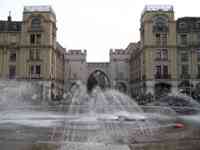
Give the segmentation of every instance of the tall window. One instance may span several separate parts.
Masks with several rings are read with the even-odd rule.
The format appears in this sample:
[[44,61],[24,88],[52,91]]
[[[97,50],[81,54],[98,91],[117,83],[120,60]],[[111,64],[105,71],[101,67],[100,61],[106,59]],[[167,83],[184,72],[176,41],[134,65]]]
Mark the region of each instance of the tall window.
[[41,66],[40,65],[36,65],[35,68],[36,68],[36,72],[34,72],[38,75],[42,74],[41,73]]
[[31,34],[30,37],[30,43],[33,44],[41,44],[41,34]]
[[9,77],[10,79],[14,79],[16,76],[16,66],[14,65],[10,65],[9,68]]
[[196,33],[197,41],[196,39],[197,44],[200,44],[200,32],[198,32]]
[[35,34],[31,34],[30,37],[30,42],[31,44],[35,44]]
[[10,51],[9,61],[10,60],[12,62],[16,62],[16,51]]
[[200,62],[200,50],[199,48],[196,52],[197,57],[197,61]]
[[189,73],[189,66],[186,64],[185,64],[181,66],[181,71],[182,75],[188,75]]
[[168,60],[168,49],[156,49],[156,59],[159,60]]
[[169,66],[165,65],[163,67],[163,73],[164,75],[168,75],[168,67]]
[[180,24],[179,22],[179,27],[180,29],[184,29],[187,28],[187,24],[183,22],[181,22]]
[[200,24],[199,20],[196,24],[196,28],[199,29],[200,29]]
[[36,44],[41,44],[41,34],[36,34]]
[[169,78],[168,65],[157,65],[156,67],[155,78],[160,79],[165,79]]
[[31,24],[31,28],[33,31],[37,31],[41,29],[41,21],[39,17],[33,17]]
[[187,34],[182,34],[180,37],[180,44],[183,45],[187,45]]
[[168,58],[168,50],[166,49],[162,49],[162,58],[165,60],[169,59]]
[[31,65],[30,68],[30,72],[33,76],[34,72],[34,65]]
[[189,59],[188,52],[182,52],[181,55],[181,61],[184,62],[188,62]]
[[162,56],[161,55],[161,51],[162,50],[158,49],[156,51],[156,59],[160,60]]
[[167,33],[156,33],[155,37],[156,35],[156,45],[162,46],[166,46],[167,44]]
[[197,67],[197,75],[199,79],[200,77],[200,64],[198,64]]
[[41,74],[41,65],[30,65],[29,71],[32,78],[39,78]]
[[159,66],[156,66],[156,75],[161,75],[161,65],[157,65]]
[[161,41],[161,37],[160,33],[156,33],[156,45],[160,45]]

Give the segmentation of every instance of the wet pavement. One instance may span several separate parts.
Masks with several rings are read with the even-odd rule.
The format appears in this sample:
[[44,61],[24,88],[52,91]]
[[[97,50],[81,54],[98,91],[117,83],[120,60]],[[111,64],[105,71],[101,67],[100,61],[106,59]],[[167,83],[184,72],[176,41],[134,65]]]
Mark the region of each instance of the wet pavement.
[[[60,150],[65,141],[62,140],[66,138],[65,128],[66,120],[70,119],[70,116],[67,116],[66,113],[53,111],[36,111],[34,110],[30,111],[26,111],[11,110],[9,111],[1,111],[0,120],[0,144],[1,150]],[[186,127],[182,129],[178,129],[173,127],[160,128],[159,132],[154,133],[154,138],[148,141],[137,141],[133,140],[131,143],[126,145],[131,149],[136,150],[196,150],[200,150],[200,129],[193,127]]]

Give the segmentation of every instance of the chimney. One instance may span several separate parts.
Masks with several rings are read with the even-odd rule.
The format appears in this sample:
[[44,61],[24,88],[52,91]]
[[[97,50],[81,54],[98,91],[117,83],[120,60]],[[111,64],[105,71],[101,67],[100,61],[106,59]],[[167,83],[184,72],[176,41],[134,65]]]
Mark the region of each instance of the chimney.
[[11,22],[11,18],[12,20],[11,15],[11,11],[9,11],[8,21]]

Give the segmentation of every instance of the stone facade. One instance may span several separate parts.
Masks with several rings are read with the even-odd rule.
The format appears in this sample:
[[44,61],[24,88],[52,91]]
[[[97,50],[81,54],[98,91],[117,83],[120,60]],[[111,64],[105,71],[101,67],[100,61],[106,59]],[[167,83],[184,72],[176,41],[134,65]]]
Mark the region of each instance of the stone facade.
[[84,84],[86,84],[87,74],[87,66],[86,59],[87,51],[85,50],[68,50],[65,55],[65,79],[64,77],[65,85],[65,90],[66,92],[70,90],[74,84],[78,81],[80,81]]
[[62,95],[63,90],[64,78],[64,56],[65,50],[56,40],[56,17],[54,12],[50,6],[25,6],[23,13],[23,20],[17,22],[12,20],[10,15],[7,21],[0,21],[0,73],[1,79],[9,79],[20,80],[33,81],[37,82],[43,86],[47,94],[47,98],[50,98]]
[[111,49],[110,52],[110,71],[113,82],[113,88],[117,89],[123,92],[128,93],[130,92],[129,79],[130,81],[130,64],[129,66],[130,54],[129,49],[125,48],[127,49]]
[[95,76],[99,74],[99,85],[103,82],[105,82],[103,86],[107,85],[106,86],[110,88],[116,88],[126,93],[130,92],[129,91],[129,58],[130,56],[127,50],[119,49],[111,49],[110,52],[110,62],[101,63],[97,62],[90,63],[86,62],[87,52],[86,50],[68,50],[65,56],[65,91],[70,91],[70,90],[76,83],[78,81],[87,86],[89,81],[94,74]]
[[140,41],[135,43],[131,43],[124,49],[110,49],[110,61],[107,63],[86,63],[86,57],[87,53],[74,50],[68,51],[65,61],[67,73],[72,77],[66,76],[65,82],[70,81],[70,85],[73,82],[78,80],[87,85],[88,80],[92,73],[97,70],[101,71],[105,75],[109,82],[110,87],[125,91],[134,97],[140,95],[149,93],[154,94],[158,97],[170,92],[185,92],[191,95],[194,87],[198,86],[200,74],[200,42],[200,19],[192,17],[180,18],[175,21],[173,6],[167,5],[147,5],[145,8],[141,16],[140,23]]
[[145,8],[141,16],[140,23],[140,38],[139,42],[131,43],[124,49],[110,49],[110,61],[103,63],[96,62],[90,63],[86,61],[87,54],[86,50],[66,50],[56,41],[56,16],[53,10],[50,6],[24,6],[23,21],[13,21],[10,15],[6,21],[0,21],[0,75],[1,79],[10,79],[37,82],[44,94],[44,96],[56,98],[71,90],[78,81],[87,86],[89,90],[98,84],[102,88],[114,88],[126,93],[130,94],[134,97],[146,93],[150,93],[160,95],[173,91],[174,92],[181,90],[191,94],[194,87],[199,87],[200,69],[200,18],[194,17],[186,17],[175,20],[174,15],[174,11],[172,6],[148,5]]
[[182,18],[177,19],[177,42],[178,66],[180,66],[176,69],[178,69],[178,87],[185,91],[186,93],[191,94],[191,92],[200,82],[200,18],[196,17],[186,17]]
[[[176,57],[176,22],[174,18],[174,12],[172,6],[147,6],[144,10],[141,17],[141,25],[140,32],[141,36],[139,50],[135,50],[136,53],[131,55],[133,58],[138,56],[138,63],[135,63],[138,67],[135,67],[141,72],[137,74],[137,79],[140,79],[143,83],[137,82],[137,86],[134,87],[142,90],[140,91],[147,93],[151,93],[153,94],[164,88],[168,90],[171,89],[172,84],[176,84],[177,80]],[[133,62],[134,63],[134,59]]]
[[174,13],[173,6],[167,6],[149,5],[151,6],[146,6],[142,14],[140,22],[141,23],[140,32],[140,41],[136,43],[132,50],[130,62],[130,71],[131,73],[130,78],[131,94],[135,96],[146,93],[151,93],[160,96],[167,93],[172,92],[185,92],[191,95],[194,87],[198,85],[200,68],[199,63],[198,56],[200,56],[199,52],[200,28],[200,19],[196,17],[192,17],[180,18],[177,20],[174,19]]

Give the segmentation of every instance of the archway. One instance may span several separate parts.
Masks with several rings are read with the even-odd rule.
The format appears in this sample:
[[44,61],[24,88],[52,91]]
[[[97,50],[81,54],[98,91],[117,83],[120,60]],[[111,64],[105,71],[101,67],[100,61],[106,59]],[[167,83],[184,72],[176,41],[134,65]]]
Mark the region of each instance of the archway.
[[110,87],[110,81],[108,77],[103,71],[99,70],[95,70],[95,71],[91,73],[87,81],[87,88],[90,93],[94,87],[95,88],[97,86],[98,86],[102,89],[106,89],[106,88]]
[[178,85],[178,89],[179,88],[181,93],[184,93],[188,95],[191,95],[192,93],[193,84],[192,83],[191,84],[189,80],[185,80],[183,81]]
[[200,82],[198,83],[197,83],[192,92],[192,97],[198,101],[199,103],[200,101]]
[[116,87],[116,89],[120,91],[121,92],[126,93],[127,91],[127,87],[125,83],[121,82],[117,82]]
[[159,97],[167,95],[169,92],[170,94],[171,89],[171,85],[167,83],[159,83],[155,84],[155,87],[154,88],[156,97]]

